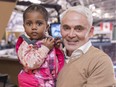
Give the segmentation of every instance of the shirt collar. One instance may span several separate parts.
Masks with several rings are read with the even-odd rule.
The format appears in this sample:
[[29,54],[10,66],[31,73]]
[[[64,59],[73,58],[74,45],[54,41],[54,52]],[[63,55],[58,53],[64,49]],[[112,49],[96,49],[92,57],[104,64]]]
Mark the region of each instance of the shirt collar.
[[77,49],[78,50],[79,49],[80,50],[85,54],[88,50],[90,47],[91,45],[92,47],[92,45],[91,41],[89,41],[82,46]]
[[67,56],[66,52],[66,48],[64,48],[64,54],[66,58],[67,59],[79,56],[83,54],[85,54],[89,49],[91,45],[92,47],[92,45],[91,41],[89,41],[77,49],[73,51],[72,55],[70,56],[71,57]]

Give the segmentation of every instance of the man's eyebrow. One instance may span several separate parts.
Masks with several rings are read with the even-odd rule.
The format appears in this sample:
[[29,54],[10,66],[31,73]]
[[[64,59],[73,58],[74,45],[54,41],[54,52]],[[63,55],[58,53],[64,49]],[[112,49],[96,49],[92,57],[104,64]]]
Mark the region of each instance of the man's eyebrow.
[[77,25],[74,27],[79,27],[84,29],[85,27],[81,25]]
[[61,26],[65,27],[70,25],[64,24],[62,25]]

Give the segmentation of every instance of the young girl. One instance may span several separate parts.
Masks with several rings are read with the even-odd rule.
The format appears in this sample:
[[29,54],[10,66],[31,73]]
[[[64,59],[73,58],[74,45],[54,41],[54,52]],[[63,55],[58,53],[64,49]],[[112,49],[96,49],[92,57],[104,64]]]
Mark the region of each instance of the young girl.
[[32,4],[34,5],[29,6],[25,11],[23,15],[23,18],[25,31],[28,36],[28,39],[25,35],[21,35],[18,39],[16,46],[16,51],[20,62],[23,66],[23,70],[18,74],[18,79],[19,87],[55,87],[55,83],[58,72],[60,71],[64,63],[64,56],[62,52],[57,48],[53,46],[56,44],[57,44],[58,40],[56,40],[51,37],[47,37],[46,34],[47,31],[49,26],[48,25],[47,23],[48,19],[48,13],[46,9],[42,6],[37,4]]

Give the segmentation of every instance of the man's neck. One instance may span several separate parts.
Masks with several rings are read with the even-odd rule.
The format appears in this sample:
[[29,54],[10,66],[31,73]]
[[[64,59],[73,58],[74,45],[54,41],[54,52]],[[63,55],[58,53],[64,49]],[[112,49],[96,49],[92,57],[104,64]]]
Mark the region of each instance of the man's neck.
[[69,56],[70,57],[73,52],[74,51],[68,51],[67,49],[66,53],[68,57]]

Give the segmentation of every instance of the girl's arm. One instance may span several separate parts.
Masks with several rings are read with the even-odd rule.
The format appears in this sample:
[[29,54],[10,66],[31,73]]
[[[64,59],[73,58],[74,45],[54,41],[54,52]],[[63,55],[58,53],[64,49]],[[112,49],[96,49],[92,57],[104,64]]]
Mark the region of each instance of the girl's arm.
[[49,50],[46,46],[42,45],[41,46],[40,48],[36,48],[31,44],[29,44],[25,41],[24,40],[18,49],[18,52],[17,53],[20,61],[24,67],[26,69],[30,70],[31,69],[35,69],[40,67],[43,63],[48,54]]

